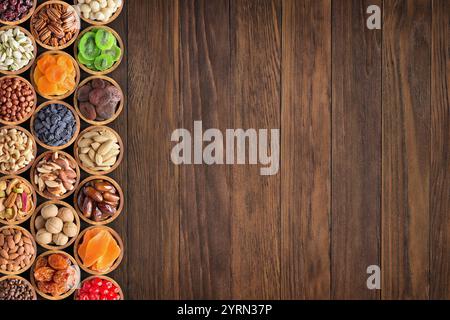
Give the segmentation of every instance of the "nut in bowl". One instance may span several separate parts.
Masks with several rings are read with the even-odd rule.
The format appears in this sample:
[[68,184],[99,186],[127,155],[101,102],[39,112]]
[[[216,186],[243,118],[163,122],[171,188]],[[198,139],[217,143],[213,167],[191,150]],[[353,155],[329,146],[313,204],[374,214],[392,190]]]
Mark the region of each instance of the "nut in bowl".
[[115,20],[120,14],[123,8],[123,0],[75,0],[75,8],[79,14],[82,19],[88,23],[94,25],[103,25],[108,24]]
[[24,22],[30,18],[36,8],[37,0],[0,0],[0,23],[7,25],[18,25]]
[[39,156],[32,168],[31,175],[32,183],[38,194],[47,199],[54,200],[54,199],[61,200],[71,195],[75,190],[78,185],[80,177],[80,172],[75,160],[67,153],[60,151],[48,151]]
[[66,248],[72,244],[75,241],[80,229],[80,220],[74,209],[66,203],[61,201],[48,201],[48,202],[41,204],[37,209],[31,220],[31,231],[37,243],[46,249],[53,250],[61,250]]
[[16,126],[5,126],[0,129],[0,150],[3,150],[0,153],[0,173],[8,175],[11,174],[21,174],[30,168],[36,156],[37,150],[36,142],[30,133],[23,128]]
[[33,287],[29,281],[19,276],[12,275],[8,276],[0,277],[0,301],[28,301],[37,299],[36,292]]
[[22,273],[29,269],[33,263],[36,257],[36,251],[37,253],[36,244],[32,236],[28,231],[21,227],[17,226],[5,226],[0,229],[0,272],[9,275],[14,275]]
[[17,26],[15,27],[5,26],[0,28],[0,72],[9,75],[14,75],[22,73],[29,69],[33,63],[37,53],[37,46],[31,34],[24,28]]
[[28,81],[21,77],[17,76],[7,76],[0,78],[0,123],[7,125],[18,125],[28,120],[32,115],[36,107],[37,101],[37,95],[32,85]]
[[74,292],[78,286],[80,281],[80,270],[74,258],[62,251],[47,251],[39,256],[36,260],[31,272],[31,282],[40,296],[49,300],[61,300],[66,298]]
[[30,183],[20,176],[5,176],[0,178],[0,223],[12,225],[20,224],[24,222],[33,214],[37,201],[36,193]]

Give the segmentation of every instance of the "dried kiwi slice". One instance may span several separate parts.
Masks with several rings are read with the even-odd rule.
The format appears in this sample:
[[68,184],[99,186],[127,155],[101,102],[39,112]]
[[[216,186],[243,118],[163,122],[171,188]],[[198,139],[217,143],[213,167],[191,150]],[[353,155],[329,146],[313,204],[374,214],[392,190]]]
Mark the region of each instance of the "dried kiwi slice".
[[82,52],[78,52],[77,58],[80,63],[84,65],[91,65],[93,64],[94,60],[88,60],[80,53]]
[[112,57],[114,62],[117,62],[120,58],[122,54],[122,50],[116,45],[112,45],[114,46],[110,49],[108,50],[104,50],[103,49],[102,54],[106,54],[111,56]]
[[104,29],[98,29],[95,35],[95,42],[98,48],[102,50],[108,50],[112,48],[116,43],[117,41],[113,34],[109,31]]
[[93,32],[87,32],[81,39],[78,46],[79,51],[85,60],[92,61],[101,54],[101,50],[96,44],[96,34]]
[[112,67],[114,63],[114,61],[112,57],[110,55],[106,54],[102,54],[96,58],[94,63],[95,67],[98,71],[103,71],[108,69]]

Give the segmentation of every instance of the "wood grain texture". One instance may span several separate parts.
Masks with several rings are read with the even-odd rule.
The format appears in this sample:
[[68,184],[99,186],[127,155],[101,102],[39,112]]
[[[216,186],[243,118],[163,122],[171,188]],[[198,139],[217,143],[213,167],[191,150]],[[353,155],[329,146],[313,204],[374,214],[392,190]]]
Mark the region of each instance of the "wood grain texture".
[[330,229],[329,222],[331,193],[330,189],[331,173],[331,26],[331,0],[307,0],[303,1],[287,0],[283,2],[282,83],[282,106],[281,127],[282,131],[281,204],[281,298],[286,299],[330,299]]
[[430,241],[431,258],[430,263],[430,299],[450,299],[450,262],[449,258],[450,246],[450,85],[450,2],[445,0],[434,0],[432,10],[432,54],[431,115],[431,165],[430,188],[430,228],[431,232]]
[[[231,26],[232,50],[231,54],[232,90],[233,119],[232,128],[244,128],[267,129],[280,128],[280,105],[281,13],[281,2],[276,0],[262,0],[258,1],[244,0],[231,0]],[[231,221],[232,243],[232,294],[234,298],[257,299],[280,297],[280,176],[260,176],[259,166],[233,166],[232,175],[232,216]]]
[[[230,263],[231,247],[231,211],[229,179],[230,175],[230,168],[226,166],[207,166],[194,165],[181,167],[181,194],[180,292],[181,298],[190,299],[227,299],[231,298],[231,267]],[[181,38],[181,101],[183,113],[182,127],[193,131],[194,120],[202,120],[204,131],[210,128],[220,128],[222,132],[231,127],[230,80],[230,57],[229,0],[210,1],[206,0],[180,2]]]
[[382,210],[382,299],[427,299],[429,295],[429,201],[430,153],[430,106],[431,46],[431,2],[424,0],[409,1],[405,0],[397,0],[384,2],[383,57],[383,124],[382,135],[383,139]]
[[170,163],[170,137],[173,130],[180,127],[179,92],[179,23],[178,0],[133,0],[128,11],[129,67],[129,106],[128,120],[131,125],[128,129],[128,152],[129,164],[128,177],[131,182],[128,191],[128,230],[130,267],[128,271],[129,275],[129,298],[134,299],[170,299],[179,297],[179,217],[180,213],[179,182],[179,168]]
[[332,283],[332,298],[337,299],[379,299],[379,291],[367,289],[366,281],[368,276],[366,272],[368,266],[380,264],[380,213],[381,167],[381,32],[377,30],[369,30],[366,26],[366,8],[372,4],[381,5],[381,1],[333,1],[333,29],[332,124],[332,219],[331,223],[332,241],[331,263]]

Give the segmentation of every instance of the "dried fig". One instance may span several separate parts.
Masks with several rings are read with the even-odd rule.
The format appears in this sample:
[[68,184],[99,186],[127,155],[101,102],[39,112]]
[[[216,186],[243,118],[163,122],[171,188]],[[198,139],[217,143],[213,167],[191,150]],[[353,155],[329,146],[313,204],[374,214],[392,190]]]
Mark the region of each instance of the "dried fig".
[[80,87],[77,94],[77,98],[79,102],[88,102],[89,100],[89,94],[92,90],[92,89],[89,85],[85,85],[81,87]]
[[105,105],[106,104],[111,100],[111,96],[106,89],[95,89],[91,91],[89,95],[89,102],[95,106]]
[[91,83],[93,88],[96,89],[103,89],[107,86],[107,82],[102,79],[98,78],[96,78],[91,81]]
[[96,109],[95,108],[91,103],[87,102],[82,102],[80,105],[80,111],[83,116],[89,120],[95,120],[97,117]]
[[97,106],[96,108],[97,118],[100,118],[106,120],[112,118],[116,112],[117,106],[117,102],[113,101],[111,101],[107,103],[108,104]]

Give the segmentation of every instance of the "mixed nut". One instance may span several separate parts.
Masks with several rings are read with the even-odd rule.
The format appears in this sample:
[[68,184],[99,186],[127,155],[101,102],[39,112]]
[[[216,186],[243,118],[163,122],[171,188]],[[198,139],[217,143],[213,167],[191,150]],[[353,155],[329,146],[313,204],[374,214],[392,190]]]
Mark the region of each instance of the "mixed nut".
[[31,39],[18,27],[13,27],[0,31],[0,71],[17,71],[27,66],[34,57],[35,48]]
[[9,300],[17,300],[15,301],[24,300],[35,300],[35,296],[34,291],[30,284],[26,280],[22,278],[6,278],[0,282],[0,301]]
[[35,143],[29,134],[25,133],[25,129],[20,129],[12,127],[4,127],[0,129],[0,170],[4,173],[15,173],[25,168],[34,160],[36,147]]
[[117,136],[113,130],[106,127],[92,128],[94,128],[81,135],[77,144],[78,148],[77,150],[79,159],[85,168],[101,173],[102,172],[110,171],[117,161],[121,151]]
[[35,204],[34,202],[32,188],[22,177],[15,177],[10,179],[5,179],[0,181],[0,219],[8,221],[10,223],[17,222],[21,222],[29,217],[33,212]]
[[0,232],[0,272],[5,271],[17,273],[30,266],[34,259],[36,251],[33,243],[32,235],[27,231],[23,229],[8,227],[3,227]]
[[78,0],[78,3],[75,8],[83,18],[104,23],[110,20],[111,18],[123,4],[123,0]]
[[33,2],[37,0],[0,0],[0,20],[9,22],[13,22],[18,21],[24,18],[28,14],[30,10],[33,6]]
[[50,199],[63,197],[67,194],[74,190],[77,180],[77,166],[75,161],[72,157],[65,153],[59,152],[46,152],[37,164],[32,175],[34,179],[33,181],[41,194],[45,197]]
[[18,77],[11,78],[5,77],[0,79],[0,119],[6,122],[21,122],[26,120],[32,113],[34,109],[36,101],[36,97],[33,88],[25,81]]

